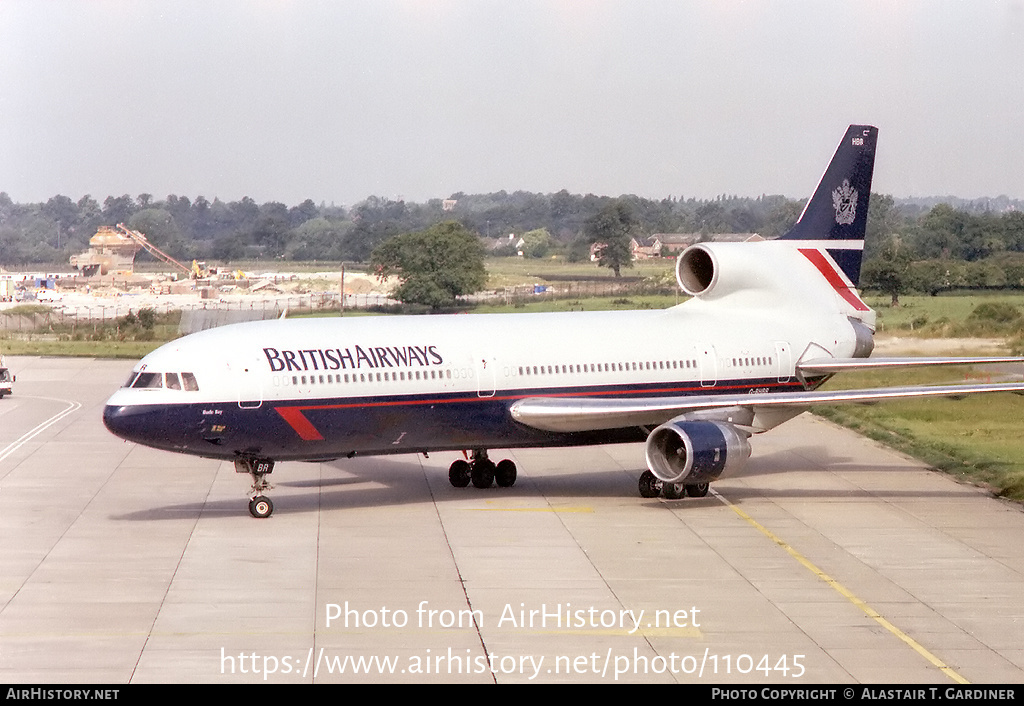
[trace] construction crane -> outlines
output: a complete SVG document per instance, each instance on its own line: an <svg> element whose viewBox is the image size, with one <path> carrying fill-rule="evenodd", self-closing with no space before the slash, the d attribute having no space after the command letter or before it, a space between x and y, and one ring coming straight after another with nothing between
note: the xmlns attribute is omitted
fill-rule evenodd
<svg viewBox="0 0 1024 706"><path fill-rule="evenodd" d="M138 244L159 260L175 267L183 271L192 279L200 279L209 276L204 264L193 260L191 267L184 264L150 243L144 234L138 231L133 231L120 223L116 226L122 234Z"/></svg>

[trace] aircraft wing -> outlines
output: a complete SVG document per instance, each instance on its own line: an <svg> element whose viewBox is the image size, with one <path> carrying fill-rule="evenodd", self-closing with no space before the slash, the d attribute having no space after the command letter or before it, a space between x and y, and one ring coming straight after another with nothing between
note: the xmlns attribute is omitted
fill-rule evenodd
<svg viewBox="0 0 1024 706"><path fill-rule="evenodd" d="M1024 395L1024 382L895 387L854 390L825 391L821 390L772 393L753 393L622 399L536 397L520 399L509 408L513 418L524 425L548 431L561 432L577 432L636 426L656 426L683 414L724 408L743 408L753 410L764 408L804 409L814 405L841 404L867 404L892 400L934 397L957 398L972 394L996 392L1011 392Z"/></svg>

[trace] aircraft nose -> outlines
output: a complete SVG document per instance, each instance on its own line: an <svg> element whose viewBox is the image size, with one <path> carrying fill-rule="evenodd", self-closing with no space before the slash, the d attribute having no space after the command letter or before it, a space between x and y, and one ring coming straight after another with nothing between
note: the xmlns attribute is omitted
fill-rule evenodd
<svg viewBox="0 0 1024 706"><path fill-rule="evenodd" d="M109 404L105 406L103 413L103 423L108 430L115 435L124 439L132 440L132 430L133 426L130 421L132 416L128 411L129 407Z"/></svg>
<svg viewBox="0 0 1024 706"><path fill-rule="evenodd" d="M123 439L147 445L156 445L167 436L167 430L162 410L151 406L106 404L103 413L103 423L110 432Z"/></svg>

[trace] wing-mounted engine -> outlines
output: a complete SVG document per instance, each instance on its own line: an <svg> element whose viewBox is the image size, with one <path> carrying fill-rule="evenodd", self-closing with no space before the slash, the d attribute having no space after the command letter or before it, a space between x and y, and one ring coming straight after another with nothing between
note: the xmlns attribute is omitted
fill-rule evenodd
<svg viewBox="0 0 1024 706"><path fill-rule="evenodd" d="M712 421L693 421L678 417L656 428L648 437L646 444L646 457L648 467L657 478L667 483L701 484L716 480L726 471L735 471L743 465L750 456L751 450L746 435L731 424Z"/></svg>

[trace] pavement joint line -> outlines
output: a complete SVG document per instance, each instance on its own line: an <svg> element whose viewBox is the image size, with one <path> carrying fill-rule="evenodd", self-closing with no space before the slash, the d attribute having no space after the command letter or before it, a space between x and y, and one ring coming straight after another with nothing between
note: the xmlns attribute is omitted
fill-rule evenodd
<svg viewBox="0 0 1024 706"><path fill-rule="evenodd" d="M883 617L869 605L836 580L827 574L782 539L755 520L747 513L712 489L711 491L714 496L767 538L782 548L798 562L880 625L909 646L956 683L968 684L971 683L911 637Z"/></svg>
<svg viewBox="0 0 1024 706"><path fill-rule="evenodd" d="M0 451L0 461L5 459L30 440L57 422L81 408L82 404L78 401L45 397L32 397L30 396L23 399L35 399L59 402L63 403L67 405L64 409L45 420L10 444Z"/></svg>
<svg viewBox="0 0 1024 706"><path fill-rule="evenodd" d="M470 611L473 621L473 630L486 658L490 659L491 654L476 616L463 573L462 568L459 564L446 527L438 502L422 459L417 456L418 461L435 514L447 548L457 575L463 598ZM497 676L492 670L491 677L493 683L497 683Z"/></svg>

